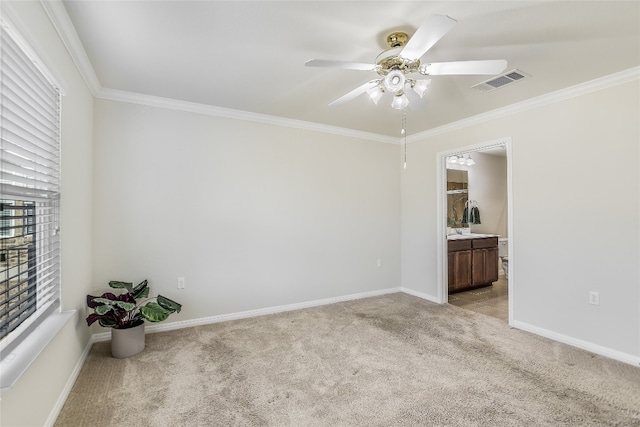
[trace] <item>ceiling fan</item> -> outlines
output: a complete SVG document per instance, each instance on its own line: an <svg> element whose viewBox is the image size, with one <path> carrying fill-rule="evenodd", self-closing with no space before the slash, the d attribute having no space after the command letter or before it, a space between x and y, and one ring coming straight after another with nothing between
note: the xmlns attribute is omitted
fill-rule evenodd
<svg viewBox="0 0 640 427"><path fill-rule="evenodd" d="M374 64L330 60L312 59L304 64L310 67L333 68L378 72L379 78L373 79L358 87L332 102L328 105L339 105L367 92L376 105L385 92L393 94L392 107L396 109L405 109L410 101L405 94L406 89L413 89L422 99L429 86L431 79L416 79L406 76L416 73L427 76L440 75L493 75L501 73L507 66L507 60L480 60L428 63L421 64L420 58L448 32L453 28L457 21L447 16L441 15L433 15L426 18L410 39L406 33L400 31L389 34L386 40L390 47L379 55Z"/></svg>

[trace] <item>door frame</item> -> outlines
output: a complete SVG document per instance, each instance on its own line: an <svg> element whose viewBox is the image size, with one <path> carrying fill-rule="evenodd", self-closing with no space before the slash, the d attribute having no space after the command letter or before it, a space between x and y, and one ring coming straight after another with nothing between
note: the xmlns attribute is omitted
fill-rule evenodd
<svg viewBox="0 0 640 427"><path fill-rule="evenodd" d="M512 141L510 136L495 140L438 152L436 156L437 186L437 198L436 203L437 217L437 234L438 238L437 253L437 272L438 290L437 299L441 304L448 303L448 274L447 221L446 208L447 204L446 183L446 158L455 155L461 155L503 146L506 150L507 174L507 229L509 241L509 264L508 297L509 325L512 325L514 315L513 304L515 293L514 287L515 279L514 269L515 265L513 254L515 245L514 241L513 212L512 157Z"/></svg>

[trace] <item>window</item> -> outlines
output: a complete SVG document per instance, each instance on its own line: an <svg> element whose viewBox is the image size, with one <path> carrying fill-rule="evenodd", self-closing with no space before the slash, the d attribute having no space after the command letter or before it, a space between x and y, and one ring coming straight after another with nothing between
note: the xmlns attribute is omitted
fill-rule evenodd
<svg viewBox="0 0 640 427"><path fill-rule="evenodd" d="M25 43L7 21L0 20L1 29L0 42L0 283L0 345L2 364L9 354L35 333L36 328L60 311L60 248L59 225L60 175L60 119L61 97L58 86Z"/></svg>
<svg viewBox="0 0 640 427"><path fill-rule="evenodd" d="M15 200L1 200L0 207L2 213L3 231L0 238L0 325L2 325L0 332L0 340L20 326L23 321L36 312L37 300L37 277L35 270L37 266L36 239L35 225L36 221L34 203Z"/></svg>
<svg viewBox="0 0 640 427"><path fill-rule="evenodd" d="M11 217L11 212L8 207L12 201L1 200L0 203L0 238L10 238L14 236L14 231L15 221ZM1 253L0 256L4 256ZM5 206L7 207L5 210Z"/></svg>

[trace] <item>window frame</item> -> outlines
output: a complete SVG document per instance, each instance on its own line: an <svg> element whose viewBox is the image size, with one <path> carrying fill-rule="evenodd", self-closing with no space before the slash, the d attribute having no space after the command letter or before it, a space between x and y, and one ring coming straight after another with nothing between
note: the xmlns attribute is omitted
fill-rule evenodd
<svg viewBox="0 0 640 427"><path fill-rule="evenodd" d="M40 233L45 243L39 246L34 243L38 267L35 273L37 285L37 311L20 321L20 325L0 340L0 390L5 391L12 388L20 377L74 314L75 310L62 311L61 243L59 235L61 185L60 181L61 167L60 163L62 147L61 129L63 89L56 79L25 37L28 33L27 27L14 25L20 21L11 19L14 13L3 3L0 19L0 43L5 56L10 48L18 53L1 60L22 60L36 74L35 78L45 82L44 86L56 93L54 100L55 115L54 154L57 164L54 170L57 185L49 188L46 177L43 186L40 179L31 184L21 184L29 190L20 191L20 183L27 176L41 175L42 157L32 162L36 169L24 175L18 171L15 179L7 178L11 166L2 157L6 154L21 163L20 156L28 160L36 157L24 156L25 152L5 151L5 146L10 147L15 141L6 143L5 125L27 132L10 120L6 114L16 116L17 107L15 102L13 109L7 109L3 102L10 97L0 92L0 110L2 121L0 140L3 155L0 159L3 174L0 182L1 200L20 200L29 208L22 211L23 216L28 209L36 220L23 219L24 224L17 224L15 219L10 220L13 227L21 227L23 233ZM45 269L40 262L45 255L50 263L52 256L45 253L55 251L55 260L53 264L55 279L42 274ZM18 89L32 90L40 97L38 90L17 85ZM10 71L4 69L1 78L9 78ZM41 126L27 120L28 125ZM13 97L27 104L26 99ZM12 42L5 47L9 36ZM40 149L36 147L30 152L35 153ZM8 261L5 270L8 278ZM13 69L13 77L19 74ZM5 85L0 90L7 90ZM15 228L12 237L16 236ZM48 217L46 221L41 218Z"/></svg>

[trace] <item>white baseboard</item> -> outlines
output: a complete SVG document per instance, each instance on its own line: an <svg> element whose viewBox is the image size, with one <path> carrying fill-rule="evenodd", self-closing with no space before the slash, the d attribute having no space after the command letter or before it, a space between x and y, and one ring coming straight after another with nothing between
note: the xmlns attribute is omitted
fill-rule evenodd
<svg viewBox="0 0 640 427"><path fill-rule="evenodd" d="M440 301L435 297L431 295L416 291L412 289L408 288L401 287L400 290L402 292L422 299L439 304L443 303Z"/></svg>
<svg viewBox="0 0 640 427"><path fill-rule="evenodd" d="M401 292L435 303L442 304L436 297L409 288L397 287L374 291L291 304L226 314L177 322L167 322L146 326L145 332L151 333L174 330L190 327L261 316L348 301L394 293ZM606 357L636 366L640 365L640 357L601 346L541 328L519 321L513 321L510 326ZM86 347L55 408L50 417L54 422L76 379L93 343L110 340L110 330L109 332L94 334Z"/></svg>
<svg viewBox="0 0 640 427"><path fill-rule="evenodd" d="M401 288L398 287L362 293L292 304L226 314L177 322L165 322L151 325L147 323L145 326L145 333L151 333L181 329L190 327L248 318L313 307L377 296L401 292ZM94 334L92 337L92 342L109 341L111 336L109 332Z"/></svg>
<svg viewBox="0 0 640 427"><path fill-rule="evenodd" d="M174 330L190 327L261 316L348 301L394 293L402 292L434 303L441 304L436 297L409 288L397 287L374 291L286 305L226 314L177 322L168 322L152 325L147 324L144 332L151 333ZM541 328L519 321L512 321L510 326L600 355L636 366L640 365L640 357L635 355L622 352ZM65 387L65 399L76 378L92 344L98 342L110 340L110 331L93 335L84 352L68 385L68 391Z"/></svg>
<svg viewBox="0 0 640 427"><path fill-rule="evenodd" d="M565 344L584 350L615 360L636 366L640 366L640 356L633 355L615 350L592 343L561 334L518 321L512 321L509 326L528 332ZM400 291L435 303L441 304L436 297L407 288L401 287Z"/></svg>
<svg viewBox="0 0 640 427"><path fill-rule="evenodd" d="M46 420L45 427L53 427L76 381L94 342L91 338L86 345L63 389L49 415L48 419Z"/></svg>
<svg viewBox="0 0 640 427"><path fill-rule="evenodd" d="M640 365L640 356L633 355L615 350L592 343L541 328L519 321L512 321L510 326L525 331L565 344L622 362L636 366Z"/></svg>

